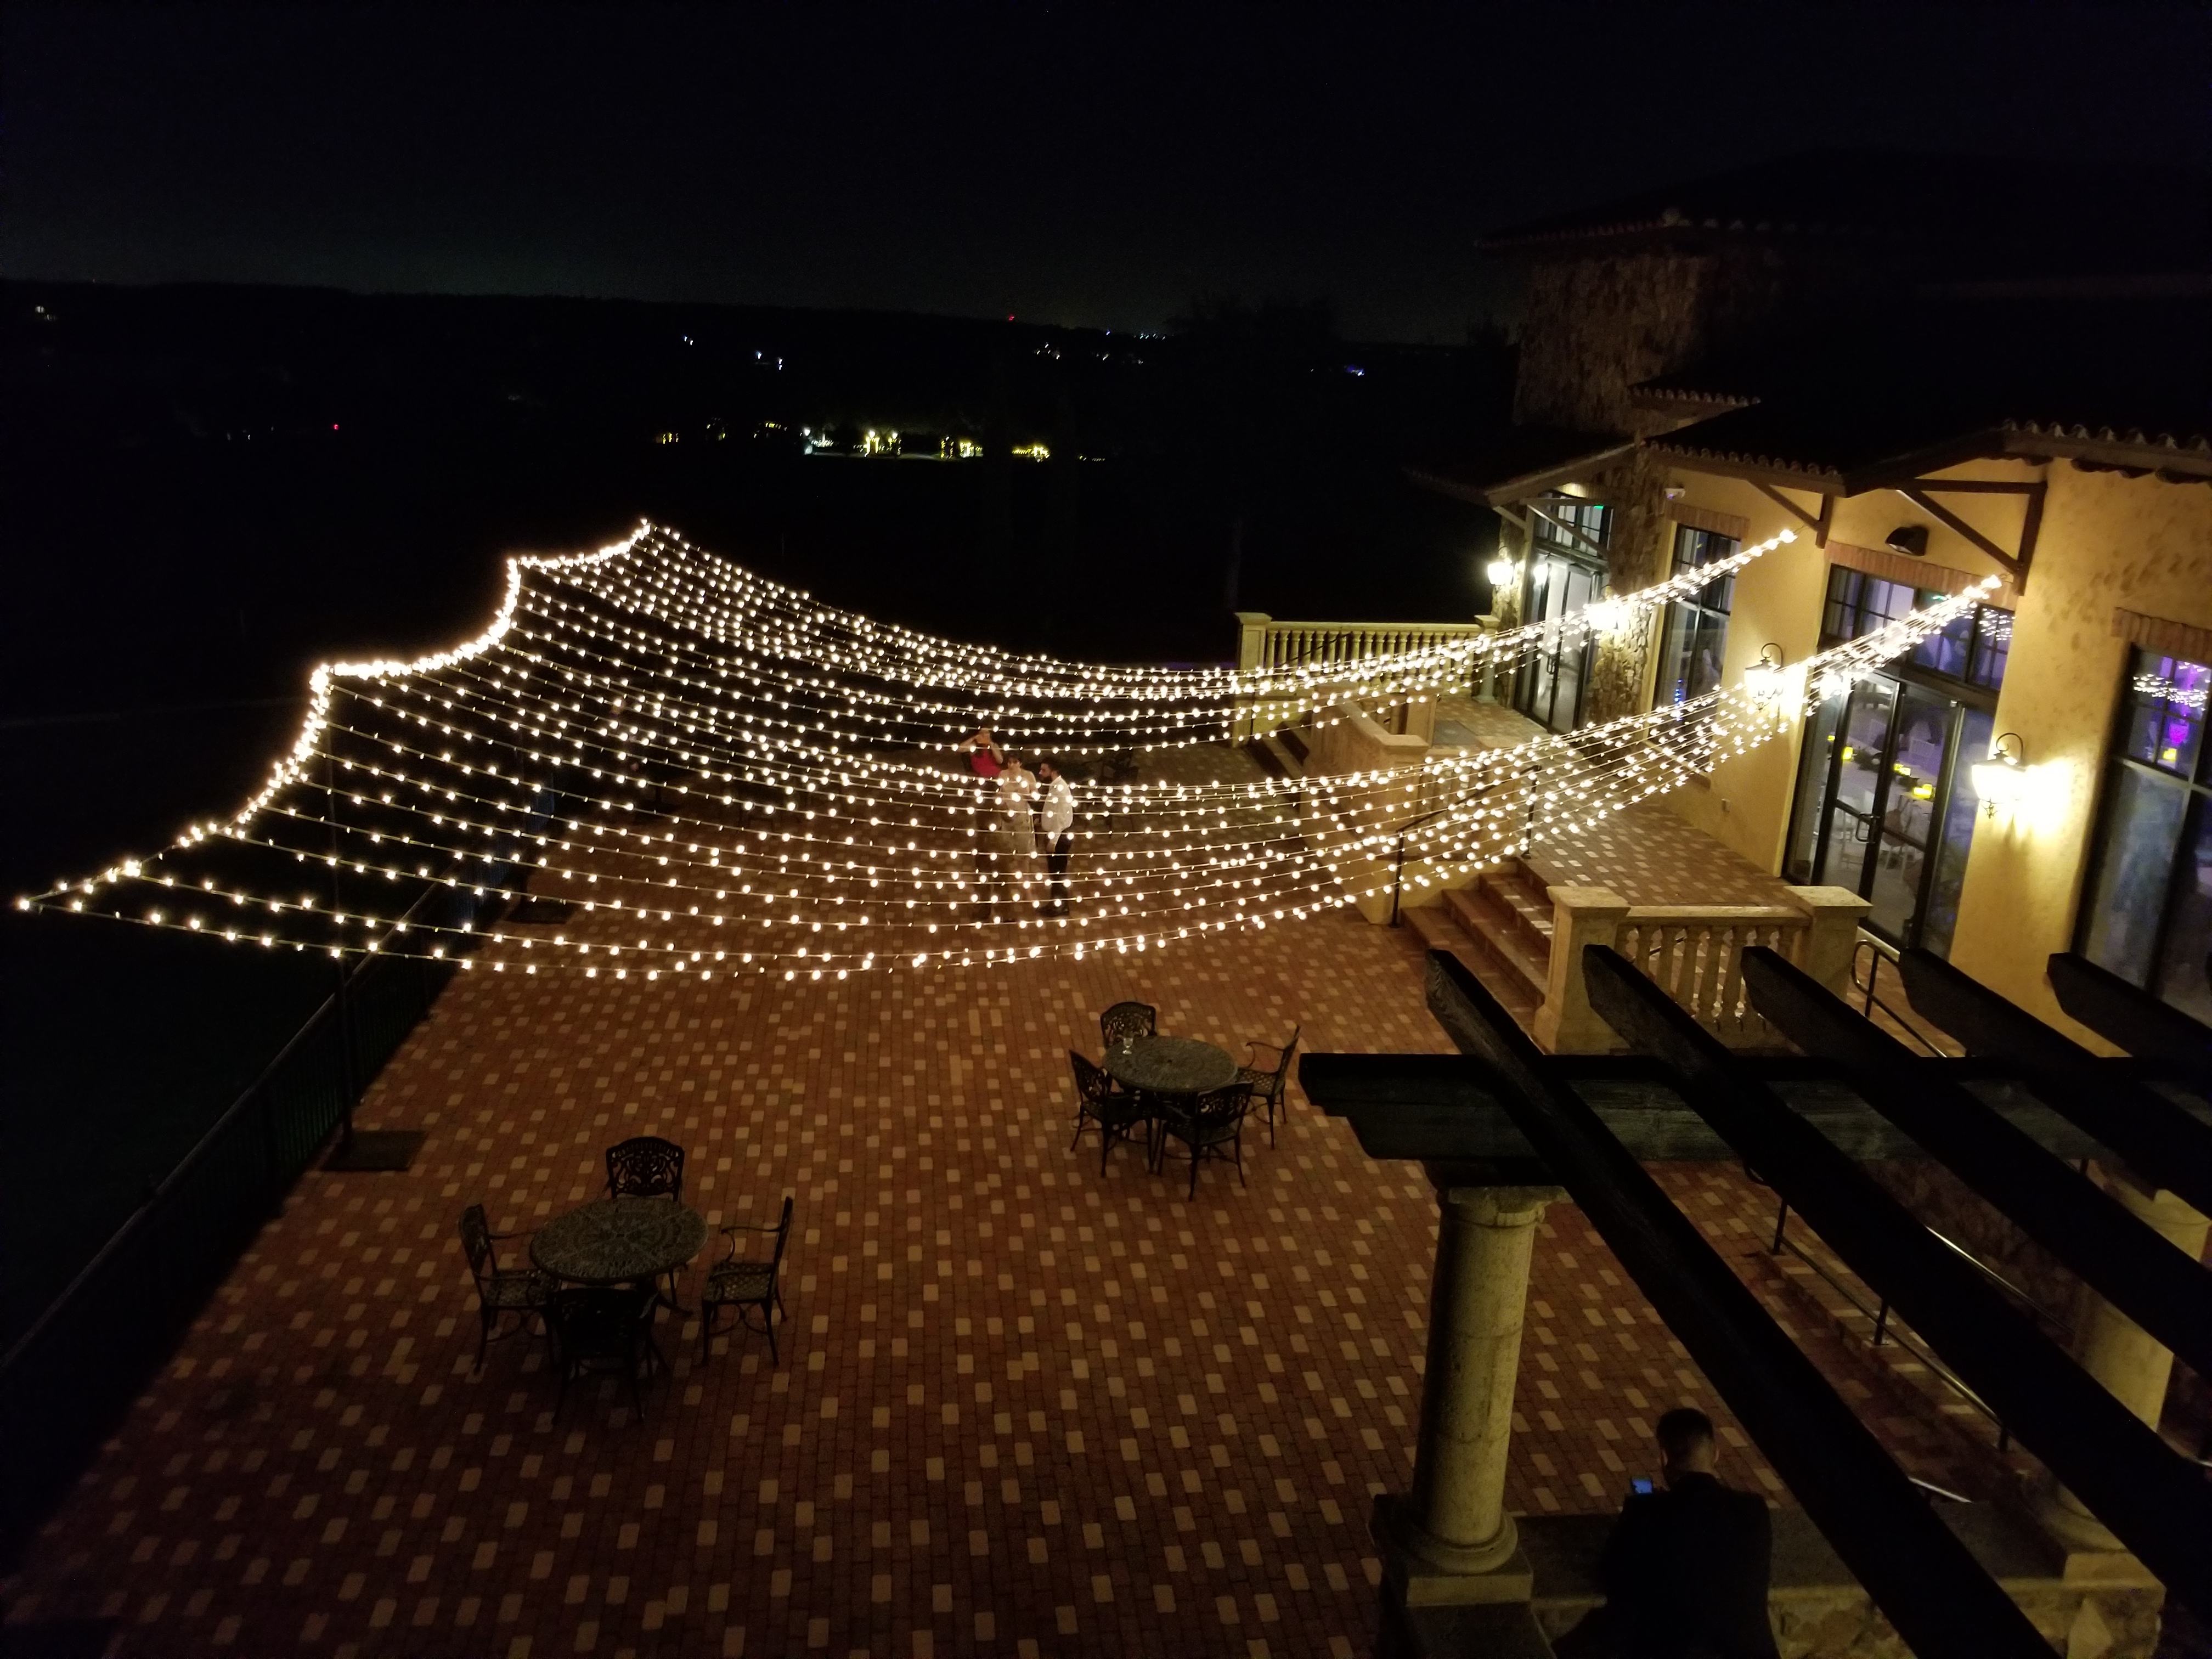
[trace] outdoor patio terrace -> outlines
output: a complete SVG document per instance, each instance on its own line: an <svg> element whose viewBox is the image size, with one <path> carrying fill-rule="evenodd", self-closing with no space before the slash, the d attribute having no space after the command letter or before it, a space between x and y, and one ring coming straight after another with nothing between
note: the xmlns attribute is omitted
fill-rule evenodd
<svg viewBox="0 0 2212 1659"><path fill-rule="evenodd" d="M1102 1180L1093 1140L1070 1152L1067 1048L1097 1053L1097 1012L1127 996L1157 1003L1162 1029L1230 1047L1304 1028L1310 1049L1439 1051L1412 938L1339 913L1251 935L1066 962L817 982L462 973L372 1089L360 1121L427 1128L429 1140L405 1175L308 1175L3 1589L15 1621L112 1618L114 1654L874 1654L1158 1653L1347 1656L1370 1647L1378 1563L1365 1528L1371 1496L1407 1485L1417 1413L1436 1205L1418 1169L1375 1164L1297 1096L1277 1147L1247 1132L1248 1188L1224 1165L1205 1168L1195 1201L1121 1147ZM779 1368L757 1335L723 1344L703 1366L682 1321L660 1327L675 1374L651 1383L640 1423L606 1383L574 1390L562 1413L533 1339L509 1338L475 1371L476 1308L455 1221L476 1200L500 1230L526 1228L599 1192L605 1146L635 1133L663 1133L690 1149L685 1199L715 1220L769 1219L786 1191L798 1200ZM1508 1503L1528 1512L1607 1511L1648 1460L1648 1422L1674 1403L1697 1402L1724 1425L1727 1476L1788 1498L1577 1211L1561 1205L1544 1222L1532 1288ZM1662 1177L1766 1294L1766 1196L1732 1171L1704 1166ZM1918 1470L1955 1482L1952 1454L1800 1310L1803 1339Z"/></svg>

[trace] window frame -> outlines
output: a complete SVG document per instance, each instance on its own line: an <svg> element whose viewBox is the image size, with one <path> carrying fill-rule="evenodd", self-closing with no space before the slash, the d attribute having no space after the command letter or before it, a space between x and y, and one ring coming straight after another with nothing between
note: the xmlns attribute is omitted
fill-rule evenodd
<svg viewBox="0 0 2212 1659"><path fill-rule="evenodd" d="M1687 690L1687 675L1676 672L1678 653L1670 647L1680 645L1680 661L1685 665L1705 629L1717 618L1715 684L1706 690L1718 689L1724 678L1718 665L1725 653L1728 631L1731 622L1735 576L1731 574L1714 578L1691 595L1668 603L1662 611L1652 698L1653 707L1680 706L1704 692ZM1722 562L1741 550L1740 539L1677 522L1668 578L1692 574L1708 564ZM1704 556L1685 562L1685 544L1697 545ZM1717 602L1710 597L1717 588L1723 590Z"/></svg>
<svg viewBox="0 0 2212 1659"><path fill-rule="evenodd" d="M2125 747L2138 705L2134 692L2146 661L2195 662L2173 653L2130 642L2098 770L2096 799L2070 933L2070 949L2087 957L2092 918L2090 902L2112 855L2111 838L2119 793L2113 783L2121 770L2129 770L2181 793L2182 819L2162 886L2148 951L2146 983L2137 988L2165 1002L2159 988L2175 912L2176 890L2185 860L2193 845L2189 831L2196 812L2212 811L2212 730L2202 731L2188 775L2135 756Z"/></svg>

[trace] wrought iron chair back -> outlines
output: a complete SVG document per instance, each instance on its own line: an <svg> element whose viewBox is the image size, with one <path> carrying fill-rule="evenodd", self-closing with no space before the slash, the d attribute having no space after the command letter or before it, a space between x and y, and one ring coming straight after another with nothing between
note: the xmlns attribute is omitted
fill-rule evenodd
<svg viewBox="0 0 2212 1659"><path fill-rule="evenodd" d="M459 1222L460 1235L477 1294L480 1328L477 1366L482 1366L489 1340L511 1333L497 1331L501 1317L510 1313L518 1316L518 1328L526 1329L532 1316L544 1316L547 1302L557 1286L555 1281L532 1267L508 1269L499 1267L495 1247L499 1239L520 1236L492 1233L483 1206L472 1205L465 1209Z"/></svg>
<svg viewBox="0 0 2212 1659"><path fill-rule="evenodd" d="M1125 1001L1110 1006L1100 1017L1102 1036L1106 1047L1109 1050L1137 1037L1148 1037L1157 1034L1157 1010L1153 1006L1134 1001Z"/></svg>
<svg viewBox="0 0 2212 1659"><path fill-rule="evenodd" d="M485 1211L481 1205L471 1205L464 1211L459 1221L459 1231L471 1270L480 1288L498 1271L495 1249Z"/></svg>
<svg viewBox="0 0 2212 1659"><path fill-rule="evenodd" d="M1186 1109L1169 1115L1162 1122L1162 1152L1168 1139L1182 1140L1190 1152L1190 1176L1187 1197L1194 1198L1199 1164L1203 1159L1214 1158L1233 1162L1243 1186L1241 1152L1241 1130L1252 1103L1253 1085L1248 1081L1241 1080L1199 1096Z"/></svg>
<svg viewBox="0 0 2212 1659"><path fill-rule="evenodd" d="M792 1226L793 1199L785 1194L778 1222L774 1226L732 1223L720 1230L730 1238L729 1255L708 1273L702 1299L700 1326L702 1361L710 1354L717 1308L737 1307L740 1324L750 1329L749 1310L758 1307L762 1315L763 1333L770 1341L772 1363L781 1364L775 1330L775 1316L784 1310L781 1296L781 1266ZM737 1257L738 1234L744 1232L774 1233L775 1243L770 1259L764 1263Z"/></svg>
<svg viewBox="0 0 2212 1659"><path fill-rule="evenodd" d="M628 1139L608 1149L605 1155L608 1175L606 1191L611 1197L666 1195L681 1201L685 1152L683 1147L659 1137L641 1136Z"/></svg>
<svg viewBox="0 0 2212 1659"><path fill-rule="evenodd" d="M1149 1141L1152 1107L1142 1096L1121 1089L1102 1067L1078 1051L1069 1050L1068 1055L1079 1098L1079 1109L1069 1150L1079 1144L1082 1134L1095 1127L1101 1138L1101 1174L1104 1175L1112 1145L1133 1137L1139 1126L1145 1126Z"/></svg>
<svg viewBox="0 0 2212 1659"><path fill-rule="evenodd" d="M1302 1035L1302 1023L1295 1027L1289 1040L1279 1047L1256 1039L1246 1044L1253 1063L1239 1069L1239 1079L1253 1085L1253 1103L1265 1105L1271 1147L1275 1144L1275 1127L1278 1112L1287 1117L1286 1087L1290 1066ZM1268 1053L1276 1055L1272 1067L1259 1064Z"/></svg>
<svg viewBox="0 0 2212 1659"><path fill-rule="evenodd" d="M556 1409L557 1414L569 1382L592 1370L619 1366L627 1379L634 1407L642 1415L642 1400L637 1374L641 1363L651 1359L666 1367L650 1330L654 1301L649 1290L593 1288L560 1290L549 1299L545 1312L562 1378Z"/></svg>

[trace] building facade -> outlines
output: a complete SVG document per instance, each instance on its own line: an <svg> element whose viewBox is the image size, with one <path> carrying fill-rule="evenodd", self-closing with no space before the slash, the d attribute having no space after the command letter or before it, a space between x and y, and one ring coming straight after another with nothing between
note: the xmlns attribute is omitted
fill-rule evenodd
<svg viewBox="0 0 2212 1659"><path fill-rule="evenodd" d="M2212 675L2212 433L2203 181L2112 180L2093 213L2045 175L2039 213L2013 183L1975 202L1932 188L1912 159L1820 155L1500 232L1489 245L1528 266L1515 435L1486 471L1483 458L1416 476L1499 513L1516 580L1496 607L1507 620L1534 621L1691 569L1788 528L1799 539L1649 621L1524 665L1510 692L1523 714L1558 732L1739 683L1753 663L1789 665L1989 576L2000 584L1971 617L1883 672L1820 696L1794 737L1734 757L1667 799L1679 815L1790 883L1848 887L1869 902L1865 929L1890 946L1924 946L2062 1027L2042 967L2051 951L2075 949L2201 1018L2212 1018L2212 757L2202 738Z"/></svg>

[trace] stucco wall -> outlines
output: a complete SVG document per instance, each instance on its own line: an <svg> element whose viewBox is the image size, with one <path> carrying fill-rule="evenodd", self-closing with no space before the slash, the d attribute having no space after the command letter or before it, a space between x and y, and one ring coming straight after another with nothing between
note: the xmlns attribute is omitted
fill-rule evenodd
<svg viewBox="0 0 2212 1659"><path fill-rule="evenodd" d="M2020 733L2034 770L2032 793L2014 819L1978 825L1968 866L1952 959L2013 1000L2090 1041L2058 1012L2043 975L2048 954L2071 947L2112 731L2130 649L2111 629L2115 607L2212 629L2212 488L2051 465L1986 460L1949 469L1935 477L2048 482L2045 515L2032 573L2018 599L2010 659L1996 710L1996 730ZM1680 471L1669 477L1689 502L1746 516L1754 541L1786 526L1800 531L1799 542L1759 560L1738 579L1724 657L1724 676L1733 684L1770 641L1794 664L1816 650L1828 560L1803 527L1749 483ZM1719 765L1707 785L1692 785L1666 798L1675 812L1768 870L1780 871L1794 787L1800 733ZM2002 574L1992 560L1893 492L1880 490L1837 502L1832 539L1880 549L1894 526L1916 522L1929 527L1929 562L1976 574ZM2018 497L1951 497L1946 503L2003 545L2014 546L2023 505Z"/></svg>
<svg viewBox="0 0 2212 1659"><path fill-rule="evenodd" d="M1667 479L1688 504L1742 515L1749 521L1746 543L1762 541L1790 528L1799 539L1757 559L1737 578L1723 659L1723 684L1736 684L1767 642L1779 646L1786 663L1798 663L1816 651L1828 562L1802 524L1753 487L1738 481L1675 472ZM1802 728L1718 766L1708 781L1692 784L1665 798L1676 813L1766 870L1779 872ZM1817 499L1800 494L1792 496L1813 508Z"/></svg>
<svg viewBox="0 0 2212 1659"><path fill-rule="evenodd" d="M2212 488L2082 471L2061 463L2052 467L2041 542L2014 623L2011 659L1997 708L1996 730L2020 733L2035 773L2032 795L2010 826L1984 823L1972 848L1952 960L2015 1002L2090 1042L2058 1012L2043 973L2048 954L2071 947L2108 749L2130 648L2111 631L2115 606L2201 627L2212 627Z"/></svg>

